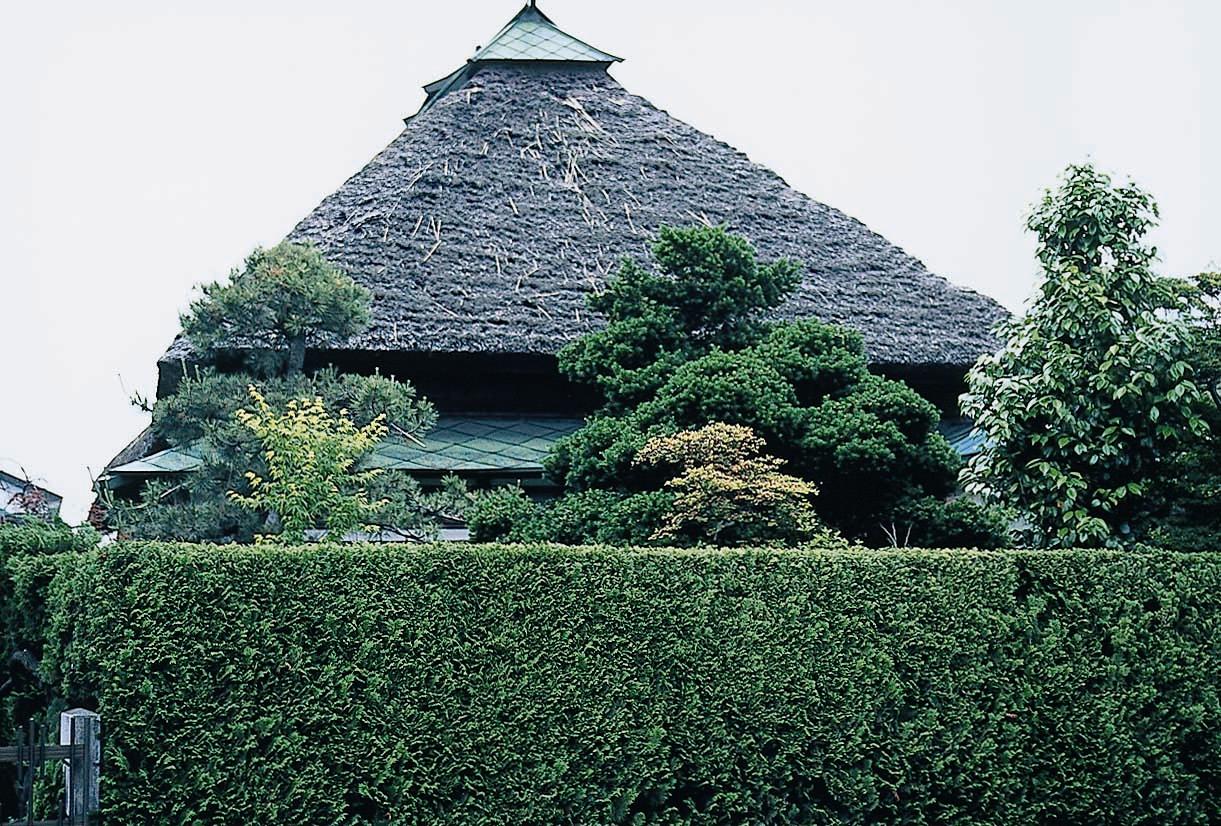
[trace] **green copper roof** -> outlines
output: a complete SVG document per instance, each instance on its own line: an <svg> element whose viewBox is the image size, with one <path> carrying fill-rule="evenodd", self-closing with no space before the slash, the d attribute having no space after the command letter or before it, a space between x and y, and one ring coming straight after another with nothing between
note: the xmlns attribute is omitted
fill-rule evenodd
<svg viewBox="0 0 1221 826"><path fill-rule="evenodd" d="M422 445L411 444L397 438L384 440L364 463L363 467L424 473L470 473L493 472L529 475L542 474L542 462L556 440L580 428L583 420L572 418L537 417L533 418L442 416L434 428L424 436ZM171 448L110 470L111 477L141 477L187 472L197 468L202 463L196 450Z"/></svg>
<svg viewBox="0 0 1221 826"><path fill-rule="evenodd" d="M497 60L613 63L621 59L596 48L562 31L531 3L526 7L490 41L486 47L476 52L472 60L479 61Z"/></svg>
<svg viewBox="0 0 1221 826"><path fill-rule="evenodd" d="M974 423L968 419L958 419L943 421L938 426L939 432L943 435L958 454L965 459L973 456L981 452L985 441L984 436L974 429Z"/></svg>
<svg viewBox="0 0 1221 826"><path fill-rule="evenodd" d="M111 469L110 473L141 475L173 474L197 469L201 462L201 458L193 448L170 448L126 464Z"/></svg>
<svg viewBox="0 0 1221 826"><path fill-rule="evenodd" d="M462 66L449 75L426 86L427 98L420 111L425 111L437 100L452 90L461 87L478 69L481 64L503 61L566 64L579 63L599 65L609 65L622 59L594 47L560 29L534 5L533 0L519 12L484 48L480 49Z"/></svg>
<svg viewBox="0 0 1221 826"><path fill-rule="evenodd" d="M583 424L581 419L560 418L442 417L434 429L424 435L422 447L393 439L384 442L365 463L366 467L421 472L485 472L491 471L541 473L543 460L558 439L575 431Z"/></svg>

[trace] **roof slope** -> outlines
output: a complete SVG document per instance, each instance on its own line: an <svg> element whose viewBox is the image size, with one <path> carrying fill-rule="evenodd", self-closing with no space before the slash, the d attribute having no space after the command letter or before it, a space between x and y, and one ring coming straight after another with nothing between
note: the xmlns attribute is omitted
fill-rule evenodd
<svg viewBox="0 0 1221 826"><path fill-rule="evenodd" d="M394 141L299 224L289 239L315 242L326 256L375 293L372 326L348 345L354 349L549 353L600 324L584 305L587 292L602 289L623 254L645 259L650 240L662 224L721 223L752 241L766 261L786 255L807 265L805 280L780 313L784 318L812 317L860 329L874 363L966 365L996 345L988 331L1005 311L988 297L954 287L859 222L788 187L782 179L739 152L628 93L600 67L571 64L490 64L412 119Z"/></svg>

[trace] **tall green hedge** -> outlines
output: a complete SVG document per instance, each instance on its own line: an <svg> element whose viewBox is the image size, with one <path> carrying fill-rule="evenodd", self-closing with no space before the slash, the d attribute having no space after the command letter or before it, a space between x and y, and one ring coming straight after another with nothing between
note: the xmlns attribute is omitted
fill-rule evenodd
<svg viewBox="0 0 1221 826"><path fill-rule="evenodd" d="M12 521L0 520L0 698L0 745L13 745L16 733L32 720L38 723L54 719L63 706L53 688L39 679L45 614L41 594L58 570L60 561L65 564L98 545L99 535L90 528L71 528L60 520L48 521L30 517ZM27 814L18 804L18 785L22 779L12 764L0 764L0 822Z"/></svg>
<svg viewBox="0 0 1221 826"><path fill-rule="evenodd" d="M91 528L73 528L58 520L48 521L26 517L19 521L0 521L0 658L5 673L0 682L8 681L0 692L0 743L10 743L14 728L24 727L30 717L45 712L49 700L36 672L41 654L44 617L41 593L57 568L57 560L83 554L97 546L100 536ZM0 780L0 802L6 790L4 780Z"/></svg>
<svg viewBox="0 0 1221 826"><path fill-rule="evenodd" d="M51 583L48 656L68 692L96 694L107 732L106 809L116 823L798 824L835 823L1155 824L1221 822L1221 554L1082 552L692 552L485 546L250 548L123 545L101 549Z"/></svg>

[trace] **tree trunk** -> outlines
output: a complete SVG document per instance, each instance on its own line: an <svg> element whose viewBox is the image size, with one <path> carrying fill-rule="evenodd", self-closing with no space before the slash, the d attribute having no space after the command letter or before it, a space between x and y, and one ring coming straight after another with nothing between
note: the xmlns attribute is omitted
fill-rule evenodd
<svg viewBox="0 0 1221 826"><path fill-rule="evenodd" d="M304 336L297 336L289 340L289 349L287 367L286 372L288 376L293 376L302 372L305 358L306 344Z"/></svg>

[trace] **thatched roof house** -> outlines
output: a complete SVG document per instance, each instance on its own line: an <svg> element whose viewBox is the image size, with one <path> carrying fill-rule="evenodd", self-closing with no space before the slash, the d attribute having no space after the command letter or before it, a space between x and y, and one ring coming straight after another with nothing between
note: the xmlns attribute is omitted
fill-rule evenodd
<svg viewBox="0 0 1221 826"><path fill-rule="evenodd" d="M412 381L448 415L579 416L588 404L555 370L554 352L602 322L584 303L588 292L602 289L624 254L646 259L648 244L662 224L720 223L752 240L764 260L786 256L805 264L804 281L780 314L786 318L815 317L861 330L876 368L905 379L949 409L966 367L995 345L989 329L1005 312L992 299L950 284L858 221L789 187L778 175L621 87L607 71L619 59L565 33L531 3L457 71L427 86L428 99L393 142L296 225L289 239L310 242L374 293L373 323L365 333L332 350L311 353L310 361L363 371L376 367ZM189 350L181 340L161 359L160 393L173 388Z"/></svg>

